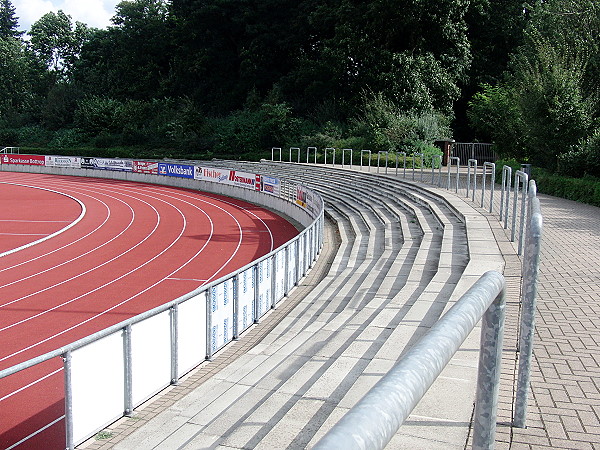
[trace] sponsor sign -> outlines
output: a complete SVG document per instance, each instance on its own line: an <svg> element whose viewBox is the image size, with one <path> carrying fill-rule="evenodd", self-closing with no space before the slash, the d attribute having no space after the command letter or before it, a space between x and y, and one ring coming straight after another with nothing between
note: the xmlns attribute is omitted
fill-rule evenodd
<svg viewBox="0 0 600 450"><path fill-rule="evenodd" d="M39 166L45 166L46 157L39 155L32 155L10 154L3 154L1 157L3 165L4 164L32 165Z"/></svg>
<svg viewBox="0 0 600 450"><path fill-rule="evenodd" d="M229 180L230 184L232 184L236 186L245 188L250 189L256 189L256 175L244 172L233 170L229 170Z"/></svg>
<svg viewBox="0 0 600 450"><path fill-rule="evenodd" d="M274 177L262 176L262 191L273 195L280 196L281 187L281 183L279 179Z"/></svg>
<svg viewBox="0 0 600 450"><path fill-rule="evenodd" d="M230 170L215 168L205 168L197 167L196 174L196 179L215 182L224 183L229 183Z"/></svg>
<svg viewBox="0 0 600 450"><path fill-rule="evenodd" d="M297 187L296 203L307 210L314 216L315 216L317 210L318 204L317 206L318 199L317 195L311 190L303 186L299 185Z"/></svg>
<svg viewBox="0 0 600 450"><path fill-rule="evenodd" d="M45 156L45 165L48 167L58 167L77 168L81 168L81 158L77 157L61 156Z"/></svg>
<svg viewBox="0 0 600 450"><path fill-rule="evenodd" d="M194 166L188 165L177 164L167 163L158 163L158 174L161 175L174 177L187 178L193 179L195 171Z"/></svg>
<svg viewBox="0 0 600 450"><path fill-rule="evenodd" d="M129 160L115 159L96 158L92 158L93 168L102 170L125 171L133 171L133 162Z"/></svg>
<svg viewBox="0 0 600 450"><path fill-rule="evenodd" d="M133 161L133 172L139 173L150 174L158 174L158 167L159 163L157 162L135 161Z"/></svg>
<svg viewBox="0 0 600 450"><path fill-rule="evenodd" d="M95 158L87 157L82 157L81 160L81 167L87 169L94 169L94 162Z"/></svg>

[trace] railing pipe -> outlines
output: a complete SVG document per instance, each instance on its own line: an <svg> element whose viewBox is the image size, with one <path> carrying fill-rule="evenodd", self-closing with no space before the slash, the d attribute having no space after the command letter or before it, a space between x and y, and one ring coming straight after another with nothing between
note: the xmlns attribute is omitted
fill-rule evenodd
<svg viewBox="0 0 600 450"><path fill-rule="evenodd" d="M328 150L332 150L333 161L333 165L335 165L335 148L325 148L324 153L324 162L325 166L327 163L327 152Z"/></svg>
<svg viewBox="0 0 600 450"><path fill-rule="evenodd" d="M521 193L520 228L518 249L518 253L520 256L522 249L523 231L525 216L525 208L527 192L528 176L526 173L519 170L515 173L513 207L511 238L511 242L515 242L517 209L518 203L518 199L519 187L521 187Z"/></svg>
<svg viewBox="0 0 600 450"><path fill-rule="evenodd" d="M505 300L505 284L503 276L497 272L486 272L454 305L406 354L396 366L387 374L316 444L315 449L382 449L392 438L404 421L432 384L478 322L483 317L480 358L486 366L480 369L476 396L482 403L478 410L473 437L473 448L493 448L496 419L494 407L497 403L498 393L497 379L499 375ZM489 372L490 376L482 376L482 371Z"/></svg>
<svg viewBox="0 0 600 450"><path fill-rule="evenodd" d="M299 156L300 148L294 147L290 147L289 154L289 161L291 164L292 160L292 152L293 150L297 150L298 154L298 163L299 161Z"/></svg>
<svg viewBox="0 0 600 450"><path fill-rule="evenodd" d="M311 149L314 150L314 164L318 163L317 162L317 147L308 147L307 150L307 165L309 162L309 158Z"/></svg>
<svg viewBox="0 0 600 450"><path fill-rule="evenodd" d="M433 185L435 184L434 179L435 181L435 172L436 166L437 164L438 174L438 187L441 187L441 174L442 160L442 156L440 155L433 155L432 158L432 177L431 184Z"/></svg>
<svg viewBox="0 0 600 450"><path fill-rule="evenodd" d="M349 152L350 156L350 168L352 168L353 162L353 151L352 149L344 148L346 149L342 149L342 167L344 167L345 157L346 152Z"/></svg>
<svg viewBox="0 0 600 450"><path fill-rule="evenodd" d="M460 158L458 157L449 157L448 163L447 180L447 189L450 190L451 178L451 173L452 161L456 162L455 166L456 168L456 185L455 192L458 193L459 186L460 172Z"/></svg>
<svg viewBox="0 0 600 450"><path fill-rule="evenodd" d="M495 164L490 162L484 162L483 166L482 181L482 188L481 205L482 209L484 206L484 202L486 187L486 178L488 173L487 169L490 168L490 203L489 212L492 213L493 207L493 201L495 182Z"/></svg>
<svg viewBox="0 0 600 450"><path fill-rule="evenodd" d="M377 173L379 173L380 167L380 161L381 155L385 155L385 172L387 175L388 167L388 151L380 151L378 152L377 165Z"/></svg>
<svg viewBox="0 0 600 450"><path fill-rule="evenodd" d="M536 184L532 179L529 183L528 221L526 234L525 249L523 264L523 278L521 312L521 319L519 335L519 365L515 409L515 415L513 419L513 426L524 429L526 422L528 396L533 348L533 341L535 329L535 316L537 292L537 286L543 229L543 221L541 213L539 200L536 195Z"/></svg>
<svg viewBox="0 0 600 450"><path fill-rule="evenodd" d="M512 167L504 165L502 173L502 187L501 192L500 207L499 220L502 222L504 216L504 229L508 229L508 220L509 210L510 194L512 182Z"/></svg>
<svg viewBox="0 0 600 450"><path fill-rule="evenodd" d="M467 167L468 167L467 174L467 184L466 197L469 197L471 182L471 170L473 167L474 173L474 180L472 194L472 201L475 201L475 192L477 188L477 160L473 159L469 159Z"/></svg>
<svg viewBox="0 0 600 450"><path fill-rule="evenodd" d="M368 170L370 173L371 169L371 150L361 150L361 164L360 169L362 172L363 162L363 157L364 153L367 153L368 155L368 162L369 162L368 166L369 168Z"/></svg>

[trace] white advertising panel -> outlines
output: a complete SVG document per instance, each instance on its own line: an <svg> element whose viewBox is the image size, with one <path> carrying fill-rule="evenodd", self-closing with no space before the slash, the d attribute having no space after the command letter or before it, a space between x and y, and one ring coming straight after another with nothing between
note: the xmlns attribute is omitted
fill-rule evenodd
<svg viewBox="0 0 600 450"><path fill-rule="evenodd" d="M178 376L180 377L201 363L206 359L206 317L207 311L206 307L207 297L206 291L178 305Z"/></svg>
<svg viewBox="0 0 600 450"><path fill-rule="evenodd" d="M260 190L260 175L253 174L234 170L230 170L229 177L229 181L232 185L243 188L256 190Z"/></svg>
<svg viewBox="0 0 600 450"><path fill-rule="evenodd" d="M295 240L292 244L288 246L288 287L290 288L295 285L298 280L296 278L297 269L296 268L296 257L298 246L298 240Z"/></svg>
<svg viewBox="0 0 600 450"><path fill-rule="evenodd" d="M272 262L271 257L262 261L258 265L259 298L258 301L258 317L262 317L271 307L272 303L272 291L271 266Z"/></svg>
<svg viewBox="0 0 600 450"><path fill-rule="evenodd" d="M253 324L255 315L254 300L255 286L253 273L254 269L250 268L239 274L238 281L238 302L239 312L237 317L238 325L238 332L241 333Z"/></svg>
<svg viewBox="0 0 600 450"><path fill-rule="evenodd" d="M125 389L124 382L124 355L123 332L117 332L90 344L71 353L71 364L73 412L73 436L75 442L81 442L95 432L102 426L110 423L122 416L124 408Z"/></svg>
<svg viewBox="0 0 600 450"><path fill-rule="evenodd" d="M171 383L171 346L170 313L168 310L157 315L132 325L131 341L132 347L132 380L133 402L135 407Z"/></svg>
<svg viewBox="0 0 600 450"><path fill-rule="evenodd" d="M275 268L274 279L275 290L274 294L276 303L280 301L284 298L285 292L285 252L286 254L285 248L278 251L274 257Z"/></svg>
<svg viewBox="0 0 600 450"><path fill-rule="evenodd" d="M201 180L214 182L221 183L229 183L229 170L216 168L209 168L195 167L195 178Z"/></svg>
<svg viewBox="0 0 600 450"><path fill-rule="evenodd" d="M233 298L233 277L210 289L211 328L211 349L212 353L216 352L233 339L234 305Z"/></svg>
<svg viewBox="0 0 600 450"><path fill-rule="evenodd" d="M262 191L269 194L274 195L279 197L281 193L281 182L279 178L270 177L266 176L262 176Z"/></svg>
<svg viewBox="0 0 600 450"><path fill-rule="evenodd" d="M58 167L77 168L81 168L81 158L77 157L63 156L45 156L45 165L48 167Z"/></svg>

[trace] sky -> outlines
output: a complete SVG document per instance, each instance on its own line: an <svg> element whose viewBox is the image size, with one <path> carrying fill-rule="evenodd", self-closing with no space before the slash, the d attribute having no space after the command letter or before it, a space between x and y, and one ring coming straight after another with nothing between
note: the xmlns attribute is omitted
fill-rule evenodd
<svg viewBox="0 0 600 450"><path fill-rule="evenodd" d="M12 3L15 8L20 30L29 30L30 26L45 14L51 11L56 12L60 10L71 16L72 22L80 21L91 27L100 28L105 28L112 23L109 21L114 14L115 7L121 0L12 0Z"/></svg>

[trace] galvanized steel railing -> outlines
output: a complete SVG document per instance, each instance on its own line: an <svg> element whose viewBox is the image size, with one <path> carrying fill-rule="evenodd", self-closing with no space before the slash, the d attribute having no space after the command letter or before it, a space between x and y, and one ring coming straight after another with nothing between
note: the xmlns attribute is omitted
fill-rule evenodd
<svg viewBox="0 0 600 450"><path fill-rule="evenodd" d="M134 408L170 384L176 384L181 376L205 360L209 360L217 352L281 302L306 274L317 258L323 245L324 213L323 201L317 193L303 188L318 206L312 216L313 222L296 237L277 249L232 273L165 304L73 343L1 371L0 380L57 357L62 358L65 390L66 449L71 449L123 415L130 415ZM156 339L157 345L152 350L152 360L146 364L151 369L134 371L134 363L140 364L144 354L139 345L152 346L152 339ZM296 204L297 183L284 183L279 197ZM151 333L145 330L153 320ZM142 357L135 353L142 351Z"/></svg>
<svg viewBox="0 0 600 450"><path fill-rule="evenodd" d="M492 448L495 434L504 320L505 298L505 278L497 272L486 272L453 306L409 351L394 368L381 379L313 448L321 450L339 449L344 450L360 449L371 450L384 448L448 363L471 331L483 317L481 338L473 438L473 449Z"/></svg>

